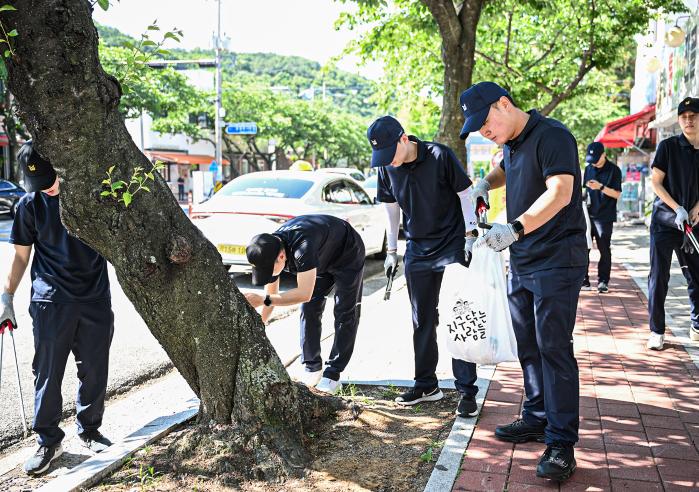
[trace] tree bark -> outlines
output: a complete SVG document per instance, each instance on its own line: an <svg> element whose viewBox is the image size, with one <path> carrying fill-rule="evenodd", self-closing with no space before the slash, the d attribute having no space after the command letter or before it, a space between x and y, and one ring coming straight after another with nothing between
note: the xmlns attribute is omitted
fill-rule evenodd
<svg viewBox="0 0 699 492"><path fill-rule="evenodd" d="M482 9L485 0L465 0L458 9L451 0L421 0L430 11L438 26L442 40L442 50L441 54L445 69L444 78L444 94L438 132L435 140L449 146L466 164L466 149L463 141L459 137L463 123L463 118L459 102L460 93L472 85L472 76L475 62L476 32Z"/></svg>
<svg viewBox="0 0 699 492"><path fill-rule="evenodd" d="M296 388L267 338L259 315L251 308L225 271L219 254L182 212L164 180L157 174L150 192L139 192L128 208L109 197L100 197L107 168L115 165L114 176L128 182L137 166L150 170L150 163L130 138L118 109L121 91L118 81L104 72L98 58L97 33L92 20L90 3L86 0L25 0L15 3L17 11L0 13L7 32L16 28L19 35L11 40L16 55L6 61L9 74L9 88L16 98L20 116L34 138L37 150L52 162L61 180L61 218L67 229L105 257L113 265L124 291L200 400L200 421L235 425L245 435L278 456L287 472L302 465L306 454L302 446L302 417Z"/></svg>

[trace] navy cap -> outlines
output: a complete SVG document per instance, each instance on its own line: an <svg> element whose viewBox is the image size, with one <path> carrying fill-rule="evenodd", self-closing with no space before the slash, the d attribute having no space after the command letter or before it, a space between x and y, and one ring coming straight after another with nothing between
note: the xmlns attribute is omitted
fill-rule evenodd
<svg viewBox="0 0 699 492"><path fill-rule="evenodd" d="M393 160L396 152L397 144L400 139L405 132L400 123L394 118L390 116L383 116L374 121L369 127L367 131L367 136L372 148L371 168L389 165Z"/></svg>
<svg viewBox="0 0 699 492"><path fill-rule="evenodd" d="M597 163L600 159L602 154L604 153L605 149L602 143L598 142L592 142L587 148L585 161L588 163Z"/></svg>
<svg viewBox="0 0 699 492"><path fill-rule="evenodd" d="M274 281L273 271L274 265L282 247L281 239L271 234L264 233L254 236L246 249L246 255L249 263L253 266L252 271L252 284L256 286L266 285Z"/></svg>
<svg viewBox="0 0 699 492"><path fill-rule="evenodd" d="M51 188L55 182L56 178L55 170L49 161L40 156L38 152L33 147L33 140L28 140L19 150L17 156L18 161L24 174L24 183L26 191L31 192L37 192Z"/></svg>
<svg viewBox="0 0 699 492"><path fill-rule="evenodd" d="M677 111L678 116L687 111L691 111L695 113L699 113L699 98L687 97L679 103Z"/></svg>
<svg viewBox="0 0 699 492"><path fill-rule="evenodd" d="M503 96L510 97L509 93L497 84L492 82L481 82L472 86L461 94L460 99L460 104L465 120L460 136L461 139L465 139L469 133L477 131L483 126L488 115L491 104L497 101Z"/></svg>

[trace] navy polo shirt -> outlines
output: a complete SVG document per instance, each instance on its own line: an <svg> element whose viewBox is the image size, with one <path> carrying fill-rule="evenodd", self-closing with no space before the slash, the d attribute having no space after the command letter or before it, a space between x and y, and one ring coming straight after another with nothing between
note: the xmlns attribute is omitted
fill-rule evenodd
<svg viewBox="0 0 699 492"><path fill-rule="evenodd" d="M273 234L282 239L286 251L287 261L284 271L294 274L317 268L317 274L321 274L348 266L358 260L357 256L361 256L360 261L364 262L364 248L361 238L348 222L334 216L318 214L298 216L288 221Z"/></svg>
<svg viewBox="0 0 699 492"><path fill-rule="evenodd" d="M42 192L28 193L20 200L12 228L9 242L18 245L35 247L31 268L32 290L31 301L63 303L86 303L110 298L109 282L106 262L103 257L78 239L70 235L61 222L59 210L59 200L57 196L52 197Z"/></svg>
<svg viewBox="0 0 699 492"><path fill-rule="evenodd" d="M699 200L699 152L686 138L683 133L663 140L659 144L651 167L658 169L666 173L662 185L676 202L689 211ZM676 225L674 224L675 212L657 196L654 202L651 220L654 222L676 230Z"/></svg>
<svg viewBox="0 0 699 492"><path fill-rule="evenodd" d="M588 187L587 190L591 203L588 207L590 218L602 222L612 222L616 221L617 207L617 199L608 196L599 190L594 190ZM617 191L621 191L621 170L612 162L607 159L605 163L600 169L591 164L587 165L584 173L583 184L585 184L590 180L596 180L606 187Z"/></svg>
<svg viewBox="0 0 699 492"><path fill-rule="evenodd" d="M551 219L535 231L528 233L510 246L510 262L512 271L517 274L524 275L543 270L556 268L586 266L588 262L587 245L585 235L586 227L582 208L581 177L576 140L567 128L557 120L547 118L532 110L528 121L522 132L513 140L504 145L502 167L506 175L506 204L508 221L512 222L529 209L532 205L546 190L546 179L554 175L567 174L574 176L573 194L570 202Z"/></svg>
<svg viewBox="0 0 699 492"><path fill-rule="evenodd" d="M452 150L441 144L421 141L413 136L408 138L417 144L417 158L413 162L405 163L397 167L385 166L378 169L377 201L389 203L397 202L403 213L403 227L407 241L406 262L426 262L437 268L449 263L464 261L463 256L465 228L460 200L457 194L471 186L471 181Z"/></svg>

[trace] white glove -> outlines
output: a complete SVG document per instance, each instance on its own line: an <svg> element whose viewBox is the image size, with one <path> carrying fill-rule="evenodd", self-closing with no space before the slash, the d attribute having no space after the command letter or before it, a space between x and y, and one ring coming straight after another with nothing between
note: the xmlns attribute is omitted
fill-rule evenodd
<svg viewBox="0 0 699 492"><path fill-rule="evenodd" d="M394 272L398 265L398 256L396 252L388 252L386 258L384 262L384 270L387 277Z"/></svg>
<svg viewBox="0 0 699 492"><path fill-rule="evenodd" d="M684 223L687 222L689 217L687 211L681 206L675 210L676 216L675 223L678 228L683 231L684 229Z"/></svg>
<svg viewBox="0 0 699 492"><path fill-rule="evenodd" d="M501 224L495 223L490 230L488 230L484 236L484 238L486 245L497 252L502 251L518 240L519 236L515 231L513 226L510 224Z"/></svg>
<svg viewBox="0 0 699 492"><path fill-rule="evenodd" d="M13 295L5 292L0 296L0 308L2 309L2 313L0 317L0 324L10 321L15 329L17 326L14 310L13 303Z"/></svg>
<svg viewBox="0 0 699 492"><path fill-rule="evenodd" d="M465 244L464 251L466 264L467 268L470 264L472 257L472 252L474 244L477 240L478 236L476 235L465 236Z"/></svg>
<svg viewBox="0 0 699 492"><path fill-rule="evenodd" d="M480 179L473 187L471 194L471 196L474 206L474 208L477 212L477 206L478 198L483 198L485 202L487 207L489 207L488 193L490 189L490 185L486 179Z"/></svg>

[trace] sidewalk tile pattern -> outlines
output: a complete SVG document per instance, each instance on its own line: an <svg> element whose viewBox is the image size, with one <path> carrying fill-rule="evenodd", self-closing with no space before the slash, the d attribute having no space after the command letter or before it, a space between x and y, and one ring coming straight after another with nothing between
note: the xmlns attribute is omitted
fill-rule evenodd
<svg viewBox="0 0 699 492"><path fill-rule="evenodd" d="M615 268L610 293L582 292L580 299L575 332L575 347L580 373L580 439L576 448L577 470L568 482L561 484L537 478L534 471L545 446L539 443L511 444L496 440L493 434L496 426L508 423L518 416L523 397L522 373L517 362L498 365L472 439L465 453L460 472L453 487L453 491L543 491L550 490L573 491L678 491L699 490L699 370L682 346L673 342L670 330L664 351L647 351L645 345L649 331L646 298L623 268Z"/></svg>

